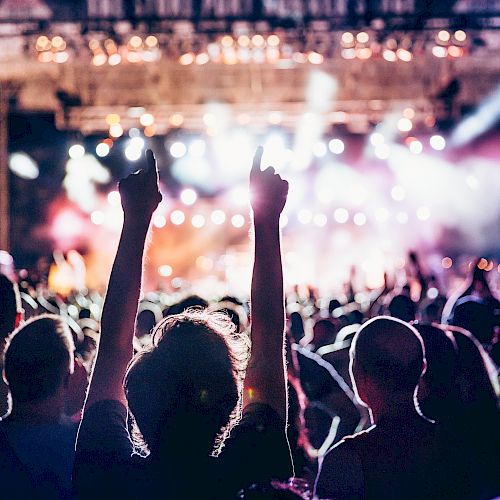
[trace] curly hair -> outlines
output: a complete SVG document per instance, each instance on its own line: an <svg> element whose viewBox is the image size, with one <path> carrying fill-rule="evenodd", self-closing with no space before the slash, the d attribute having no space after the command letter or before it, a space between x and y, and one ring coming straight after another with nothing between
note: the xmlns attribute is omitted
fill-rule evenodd
<svg viewBox="0 0 500 500"><path fill-rule="evenodd" d="M243 382L249 355L250 340L246 333L238 334L230 318L222 312L210 312L205 309L188 309L182 313L166 317L155 326L152 335L152 344L136 354L130 363L123 382L132 419L132 439L139 454L158 454L167 440L171 440L172 434L180 436L183 429L191 433L195 431L203 433L203 437L209 440L213 455L217 455L222 448L224 441L241 416L241 405Z"/></svg>

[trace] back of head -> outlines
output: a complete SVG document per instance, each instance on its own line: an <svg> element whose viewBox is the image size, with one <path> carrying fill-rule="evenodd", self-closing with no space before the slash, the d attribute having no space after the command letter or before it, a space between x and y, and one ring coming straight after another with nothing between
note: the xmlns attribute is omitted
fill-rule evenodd
<svg viewBox="0 0 500 500"><path fill-rule="evenodd" d="M12 332L16 328L16 324L19 312L21 311L21 300L17 284L4 275L0 273L0 339L4 338Z"/></svg>
<svg viewBox="0 0 500 500"><path fill-rule="evenodd" d="M395 296L391 301L388 307L389 309L389 313L392 317L397 318L403 321L409 322L415 320L416 308L415 304L412 300L408 295L401 294Z"/></svg>
<svg viewBox="0 0 500 500"><path fill-rule="evenodd" d="M443 329L436 326L425 324L418 324L414 326L422 337L425 348L427 367L425 374L419 387L418 398L422 411L426 416L439 422L452 420L456 417L458 410L458 397L455 384L458 368L458 360L457 347L452 334Z"/></svg>
<svg viewBox="0 0 500 500"><path fill-rule="evenodd" d="M352 372L357 386L359 381L355 373L360 373L377 384L381 391L388 393L413 393L425 369L425 354L423 342L417 331L410 325L398 319L385 316L379 316L370 320L363 325L355 336L351 348Z"/></svg>
<svg viewBox="0 0 500 500"><path fill-rule="evenodd" d="M41 401L55 394L64 382L68 374L73 373L74 361L73 355L74 345L70 331L62 318L54 315L44 315L31 319L13 333L5 355L5 374L14 402L30 402Z"/></svg>
<svg viewBox="0 0 500 500"><path fill-rule="evenodd" d="M457 326L465 329L472 333L479 342L486 344L492 341L495 323L495 317L493 308L489 307L485 301L472 296L466 296L459 299L455 306L452 314L448 321L449 325Z"/></svg>
<svg viewBox="0 0 500 500"><path fill-rule="evenodd" d="M142 447L157 455L163 453L165 444L170 451L186 444L188 440L206 448L207 455L213 449L217 434L232 424L231 416L236 417L238 410L237 405L240 397L244 370L248 353L248 337L234 337L234 325L226 315L199 310L189 311L163 319L153 330L153 345L137 354L131 362L125 378L125 388L129 406L143 439Z"/></svg>

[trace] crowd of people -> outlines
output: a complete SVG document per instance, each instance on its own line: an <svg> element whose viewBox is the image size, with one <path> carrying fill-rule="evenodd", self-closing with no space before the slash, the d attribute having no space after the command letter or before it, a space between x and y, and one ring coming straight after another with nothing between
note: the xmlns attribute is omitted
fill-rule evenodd
<svg viewBox="0 0 500 500"><path fill-rule="evenodd" d="M2 498L39 499L108 498L237 499L292 498L319 499L491 499L500 495L499 356L500 306L486 270L474 261L461 289L440 292L422 270L416 253L410 253L411 272L405 284L391 286L387 277L384 287L358 300L350 286L342 296L324 299L311 288L305 293L298 288L284 295L279 219L287 198L288 184L271 167L261 170L262 149L258 149L249 175L253 221L254 264L249 303L230 296L209 300L193 295L169 302L164 293L141 294L143 256L152 215L161 200L155 158L148 150L145 168L121 181L119 186L124 214L123 227L105 298L94 292L78 290L63 299L0 274L0 343L4 381L0 386L0 485Z"/></svg>

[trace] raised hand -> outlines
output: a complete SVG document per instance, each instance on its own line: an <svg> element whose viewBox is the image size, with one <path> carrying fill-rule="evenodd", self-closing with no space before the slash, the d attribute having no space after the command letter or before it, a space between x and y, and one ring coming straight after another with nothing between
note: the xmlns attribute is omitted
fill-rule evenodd
<svg viewBox="0 0 500 500"><path fill-rule="evenodd" d="M136 219L145 220L149 220L161 201L162 197L158 185L158 172L155 158L152 150L146 150L146 157L147 164L146 169L138 171L129 175L119 183L119 190L121 197L122 206L126 217Z"/></svg>
<svg viewBox="0 0 500 500"><path fill-rule="evenodd" d="M262 171L261 168L261 162L263 151L263 147L258 147L255 153L252 167L250 175L250 188L252 209L256 220L269 219L278 219L283 209L286 202L288 191L288 182L280 177L280 175L276 174L274 168L269 167Z"/></svg>

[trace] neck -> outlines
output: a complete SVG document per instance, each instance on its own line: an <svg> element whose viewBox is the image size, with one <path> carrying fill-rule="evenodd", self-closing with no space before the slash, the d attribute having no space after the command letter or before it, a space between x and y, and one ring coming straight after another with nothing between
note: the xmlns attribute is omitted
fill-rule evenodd
<svg viewBox="0 0 500 500"><path fill-rule="evenodd" d="M406 394L397 393L383 398L376 398L373 402L370 400L370 407L373 423L378 423L381 419L388 418L419 417L420 415L415 405L414 399L412 394Z"/></svg>
<svg viewBox="0 0 500 500"><path fill-rule="evenodd" d="M8 418L12 422L30 424L35 425L56 423L60 422L63 411L63 403L60 398L56 395L40 401L20 402L13 399L12 407L12 411Z"/></svg>

